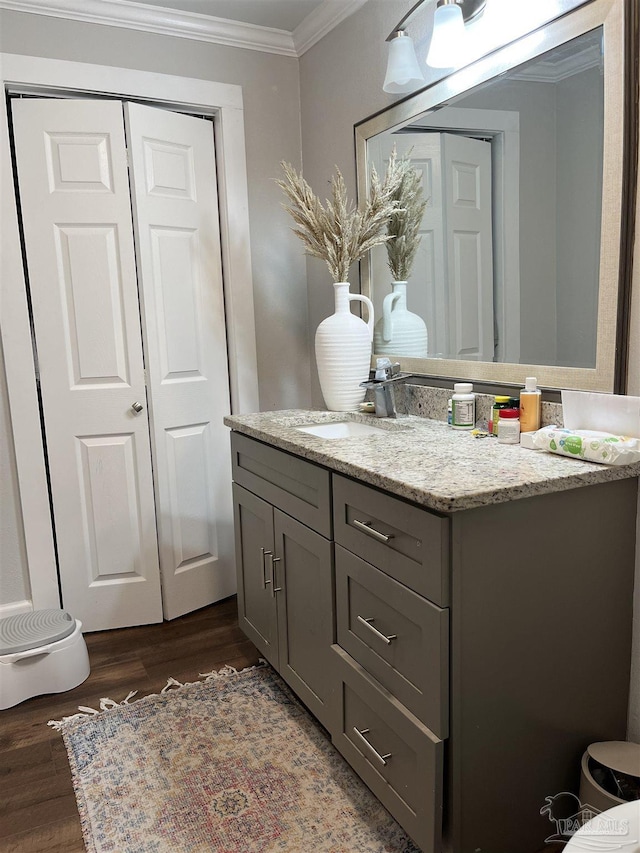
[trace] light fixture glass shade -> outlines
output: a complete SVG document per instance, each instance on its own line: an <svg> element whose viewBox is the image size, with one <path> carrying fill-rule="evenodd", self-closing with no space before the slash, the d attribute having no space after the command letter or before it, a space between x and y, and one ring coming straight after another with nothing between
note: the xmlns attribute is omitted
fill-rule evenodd
<svg viewBox="0 0 640 853"><path fill-rule="evenodd" d="M448 68L457 66L463 53L466 36L464 26L462 10L457 4L450 3L438 7L435 12L432 38L426 61L427 65L437 68Z"/></svg>
<svg viewBox="0 0 640 853"><path fill-rule="evenodd" d="M412 38L405 31L399 30L389 44L388 63L383 88L385 92L396 94L414 91L419 86L424 83L424 77L418 63Z"/></svg>

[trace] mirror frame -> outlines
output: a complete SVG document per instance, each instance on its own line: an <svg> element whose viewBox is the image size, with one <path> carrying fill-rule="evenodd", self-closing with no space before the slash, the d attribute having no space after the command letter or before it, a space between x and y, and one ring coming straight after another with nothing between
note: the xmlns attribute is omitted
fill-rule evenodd
<svg viewBox="0 0 640 853"><path fill-rule="evenodd" d="M627 369L638 152L637 65L633 60L638 41L638 14L634 7L635 0L592 0L581 6L400 101L355 125L356 169L359 199L365 198L368 191L367 140L383 132L403 127L430 110L467 91L597 27L603 27L604 71L604 103L602 209L596 354L595 368L585 368L397 356L403 371L441 378L473 380L504 385L522 385L527 376L536 375L539 385L546 388L625 393ZM370 259L368 254L360 263L361 292L370 298L372 288Z"/></svg>

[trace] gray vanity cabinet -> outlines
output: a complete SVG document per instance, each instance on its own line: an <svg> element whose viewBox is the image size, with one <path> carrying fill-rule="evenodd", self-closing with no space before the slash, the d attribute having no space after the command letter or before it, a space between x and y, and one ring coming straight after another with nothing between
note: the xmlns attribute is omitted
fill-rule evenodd
<svg viewBox="0 0 640 853"><path fill-rule="evenodd" d="M234 481L233 487L238 589L239 624L260 651L322 723L329 726L331 684L329 668L331 644L334 638L333 615L333 545L330 539L278 508L277 503L293 511L297 502L304 504L307 519L327 530L331 529L328 494L328 472L235 434L232 441ZM250 482L254 491L250 491L238 482ZM268 493L273 503L263 498Z"/></svg>
<svg viewBox="0 0 640 853"><path fill-rule="evenodd" d="M581 754L592 741L625 740L630 674L632 610L638 486L637 477L585 485L442 514L234 432L233 439L240 625L330 732L335 746L425 853L536 853L557 829L543 809L555 795L578 790Z"/></svg>

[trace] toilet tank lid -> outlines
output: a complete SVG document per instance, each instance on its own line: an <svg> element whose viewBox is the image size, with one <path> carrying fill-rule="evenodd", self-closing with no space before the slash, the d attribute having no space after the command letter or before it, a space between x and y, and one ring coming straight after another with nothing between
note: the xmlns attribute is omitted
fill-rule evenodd
<svg viewBox="0 0 640 853"><path fill-rule="evenodd" d="M73 633L76 624L75 620L68 612L58 609L44 609L13 615L0 619L0 656L28 650L61 640Z"/></svg>

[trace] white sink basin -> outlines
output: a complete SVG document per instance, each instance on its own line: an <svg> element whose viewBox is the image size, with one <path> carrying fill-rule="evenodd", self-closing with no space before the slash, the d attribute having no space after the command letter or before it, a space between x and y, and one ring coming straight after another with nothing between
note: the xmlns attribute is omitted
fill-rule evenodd
<svg viewBox="0 0 640 853"><path fill-rule="evenodd" d="M385 430L380 427L355 421L341 421L339 422L330 422L296 427L297 430L303 432L320 437L330 439L340 439L352 437L359 437L371 435L384 435Z"/></svg>

